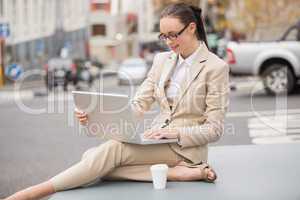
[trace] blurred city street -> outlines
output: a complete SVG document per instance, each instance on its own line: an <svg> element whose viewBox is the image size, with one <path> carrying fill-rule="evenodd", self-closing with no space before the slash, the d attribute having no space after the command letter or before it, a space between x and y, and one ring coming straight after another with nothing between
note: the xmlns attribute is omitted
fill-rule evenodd
<svg viewBox="0 0 300 200"><path fill-rule="evenodd" d="M2 100L8 97L7 93L4 95L0 92L0 108L1 112L0 151L5 153L0 153L0 159L2 175L0 178L1 187L0 196L4 196L12 192L30 185L35 184L53 176L69 166L77 162L84 151L90 147L96 146L103 142L95 137L88 137L83 135L79 135L78 126L73 115L73 99L69 92L60 92L49 94L49 96L39 95L44 89L37 87L31 90L37 92L38 96L23 97L22 104L29 109L35 111L42 109L49 109L50 105L54 107L42 114L27 114L13 98L7 101ZM244 86L239 78L234 78L236 84L244 87L230 92L230 106L225 125L226 129L225 133L221 140L211 146L256 144L281 143L296 143L300 141L300 92L287 97L279 97L275 98L268 96L262 91L251 95L252 88ZM103 78L103 92L109 92L125 94L131 94L131 90L129 86L118 86L116 76L109 76ZM272 119L264 122L263 117ZM283 123L283 127L277 126ZM153 110L157 110L156 105Z"/></svg>
<svg viewBox="0 0 300 200"><path fill-rule="evenodd" d="M257 0L137 0L42 0L0 0L0 158L0 200L22 189L45 181L79 161L83 153L89 148L105 142L96 137L89 137L79 133L80 125L74 114L75 107L71 91L84 91L123 94L133 97L138 88L145 79L153 63L154 56L160 52L171 51L166 42L170 40L168 32L166 41L161 40L160 21L160 13L167 5L177 2L185 2L202 8L201 14L204 20L209 50L227 63L230 70L230 81L229 108L226 115L224 133L220 140L208 146L217 149L217 156L219 147L232 151L233 147L245 152L249 149L257 154L262 150L268 155L272 155L265 146L273 144L282 145L280 152L288 152L300 144L300 1L296 0L261 1ZM160 112L158 105L154 104L151 111L153 117ZM264 165L262 156L257 166ZM283 153L282 157L293 158L294 154L287 156ZM300 169L295 169L296 179ZM272 171L267 163L266 170ZM242 155L235 151L237 157ZM284 188L279 188L285 191L290 191ZM181 34L177 33L176 38Z"/></svg>

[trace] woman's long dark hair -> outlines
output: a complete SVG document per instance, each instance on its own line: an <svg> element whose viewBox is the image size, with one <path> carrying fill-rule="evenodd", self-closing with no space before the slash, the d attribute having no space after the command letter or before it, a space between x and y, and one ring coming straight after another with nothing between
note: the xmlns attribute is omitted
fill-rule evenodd
<svg viewBox="0 0 300 200"><path fill-rule="evenodd" d="M160 19L164 17L173 17L178 18L181 22L182 24L187 25L193 22L197 25L197 33L196 35L198 39L199 40L203 40L208 48L208 45L204 24L202 17L202 12L201 8L183 3L178 3L176 4L172 4L168 6L161 12Z"/></svg>

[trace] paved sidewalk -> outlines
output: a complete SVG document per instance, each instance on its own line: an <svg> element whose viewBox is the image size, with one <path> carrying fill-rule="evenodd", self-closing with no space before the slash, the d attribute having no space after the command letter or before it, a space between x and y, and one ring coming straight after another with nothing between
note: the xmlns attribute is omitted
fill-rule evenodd
<svg viewBox="0 0 300 200"><path fill-rule="evenodd" d="M19 89L20 90L16 90L16 86L17 85L12 82L6 82L6 84L2 87L0 87L0 103L13 102L13 101L18 99L27 100L33 99L35 97L43 97L48 95L48 92L45 86L45 83L42 77L38 78L40 79L23 81L21 85L18 85ZM104 78L113 77L117 75L117 66L115 65L110 65L112 66L107 66L101 70L100 75L100 77Z"/></svg>
<svg viewBox="0 0 300 200"><path fill-rule="evenodd" d="M19 84L19 88L18 92L17 92L15 84L11 83L7 83L5 86L0 88L0 103L12 102L17 99L28 100L32 99L35 97L42 97L47 95L47 90L45 86L44 80L36 80L32 81L24 81L21 86ZM231 90L244 91L246 91L251 92L254 87L258 86L259 87L255 89L261 90L262 86L260 82L259 81L258 83L256 78L251 78L247 77L237 78L233 77L230 84ZM111 67L106 67L108 68L103 69L102 74L103 78L105 78L118 75L117 74L115 69Z"/></svg>
<svg viewBox="0 0 300 200"><path fill-rule="evenodd" d="M13 102L13 101L18 99L27 100L32 99L36 96L45 96L47 93L44 83L41 79L36 81L24 81L21 86L13 83L8 83L2 87L0 89L0 103Z"/></svg>
<svg viewBox="0 0 300 200"><path fill-rule="evenodd" d="M201 182L168 182L166 190L153 190L152 183L138 182L101 182L96 185L57 193L49 200L96 200L101 199L112 200L119 199L142 200L162 199L183 200L181 199L196 200L202 199L209 200L213 199L228 200L286 200L300 200L300 194L299 188L300 182L300 162L299 158L300 152L300 148L299 144L273 144L271 145L250 145L210 147L210 154L209 159L211 164L218 174L218 179L216 183L212 184Z"/></svg>
<svg viewBox="0 0 300 200"><path fill-rule="evenodd" d="M41 88L45 86L45 84L43 80L34 80L30 81L26 81L22 82L21 89L25 89L29 90ZM16 85L15 84L11 82L7 82L3 87L0 87L0 92L5 91L12 91L14 90Z"/></svg>

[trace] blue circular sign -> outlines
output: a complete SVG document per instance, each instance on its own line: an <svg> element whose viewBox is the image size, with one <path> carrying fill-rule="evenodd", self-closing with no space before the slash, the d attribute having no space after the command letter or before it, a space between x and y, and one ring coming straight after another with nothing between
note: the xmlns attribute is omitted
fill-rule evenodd
<svg viewBox="0 0 300 200"><path fill-rule="evenodd" d="M9 78L15 81L19 79L23 73L23 67L22 69L21 65L15 63L8 65L5 69L5 75Z"/></svg>

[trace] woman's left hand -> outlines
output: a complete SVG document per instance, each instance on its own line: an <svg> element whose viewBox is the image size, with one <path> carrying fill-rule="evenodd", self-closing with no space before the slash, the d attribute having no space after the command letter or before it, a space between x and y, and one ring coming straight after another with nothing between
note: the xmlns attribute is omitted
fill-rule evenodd
<svg viewBox="0 0 300 200"><path fill-rule="evenodd" d="M144 136L145 138L150 139L164 139L162 138L171 139L177 138L179 137L179 133L178 130L174 129L166 128L160 128L162 129L153 130L149 130L145 131Z"/></svg>

